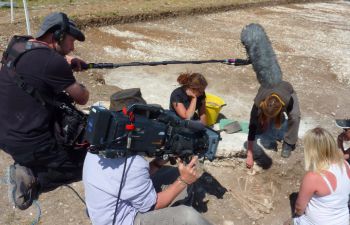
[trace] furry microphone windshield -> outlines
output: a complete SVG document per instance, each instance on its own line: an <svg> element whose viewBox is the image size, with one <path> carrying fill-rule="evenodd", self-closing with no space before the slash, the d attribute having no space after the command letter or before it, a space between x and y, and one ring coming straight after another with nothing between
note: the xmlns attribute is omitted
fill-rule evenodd
<svg viewBox="0 0 350 225"><path fill-rule="evenodd" d="M252 23L248 25L242 30L241 37L241 43L245 46L248 56L251 61L258 80L260 84L264 87L271 87L277 84L282 81L282 73L275 54L270 41L261 25Z"/></svg>

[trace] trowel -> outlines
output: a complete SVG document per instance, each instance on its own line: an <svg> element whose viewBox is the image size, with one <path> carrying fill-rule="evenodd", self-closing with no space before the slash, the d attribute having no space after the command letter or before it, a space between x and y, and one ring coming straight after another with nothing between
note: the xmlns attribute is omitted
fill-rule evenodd
<svg viewBox="0 0 350 225"><path fill-rule="evenodd" d="M224 125L223 126L220 130L217 131L220 132L224 131L229 134L230 134L238 132L242 130L242 128L239 123L238 121L233 121L228 123Z"/></svg>

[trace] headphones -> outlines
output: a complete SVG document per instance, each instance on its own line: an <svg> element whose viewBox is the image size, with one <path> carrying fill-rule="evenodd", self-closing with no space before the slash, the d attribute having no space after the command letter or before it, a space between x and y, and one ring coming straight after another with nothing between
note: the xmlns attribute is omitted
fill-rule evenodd
<svg viewBox="0 0 350 225"><path fill-rule="evenodd" d="M62 21L58 24L60 25L60 29L56 30L53 34L53 38L58 42L59 45L62 42L65 36L65 34L69 29L69 20L66 14L64 13L58 13L61 15L62 19Z"/></svg>

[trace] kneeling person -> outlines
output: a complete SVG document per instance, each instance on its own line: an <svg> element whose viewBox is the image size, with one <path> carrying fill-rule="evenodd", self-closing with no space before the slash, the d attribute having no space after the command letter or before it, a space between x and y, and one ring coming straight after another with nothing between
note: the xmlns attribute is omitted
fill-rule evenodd
<svg viewBox="0 0 350 225"><path fill-rule="evenodd" d="M0 81L0 147L13 157L15 164L10 167L10 177L12 197L16 207L20 209L25 209L29 207L39 190L46 190L54 188L65 183L81 179L83 162L86 153L85 149L77 150L65 144L58 136L55 128L57 112L57 108L51 103L65 91L75 103L83 105L87 103L89 96L89 91L74 78L72 69L79 71L84 62L79 59L66 56L74 49L74 41L85 41L85 36L64 13L52 13L45 18L35 38L25 36L18 38L14 37L14 42L11 42L1 62Z"/></svg>

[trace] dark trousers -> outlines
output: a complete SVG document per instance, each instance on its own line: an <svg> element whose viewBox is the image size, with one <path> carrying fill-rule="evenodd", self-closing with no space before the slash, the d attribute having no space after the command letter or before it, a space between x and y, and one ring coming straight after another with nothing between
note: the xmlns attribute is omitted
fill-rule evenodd
<svg viewBox="0 0 350 225"><path fill-rule="evenodd" d="M190 205L194 194L193 185L190 185L188 188L183 190L174 200L171 204L171 207L166 207L162 209L152 210L148 212L144 213L137 213L133 225L151 225L155 224L164 225L179 225L177 224L196 225L200 224L203 225L212 225L204 217L193 208ZM176 180L179 175L178 168L165 166L158 171L151 177L155 188L157 192L164 190Z"/></svg>
<svg viewBox="0 0 350 225"><path fill-rule="evenodd" d="M85 148L77 149L69 148L65 146L58 144L55 139L50 139L34 147L25 146L17 147L4 146L4 150L12 156L15 162L23 166L30 168L38 179L40 191L44 191L51 190L61 185L81 180L82 178L82 170L86 152Z"/></svg>
<svg viewBox="0 0 350 225"><path fill-rule="evenodd" d="M175 181L180 175L177 167L167 166L165 166L160 169L153 175L151 177L154 187L157 193L158 193L164 190ZM175 198L171 204L173 206L179 205L182 204L186 205L191 206L193 201L194 195L195 194L193 189L194 185L192 185L194 184L190 185L185 189Z"/></svg>

